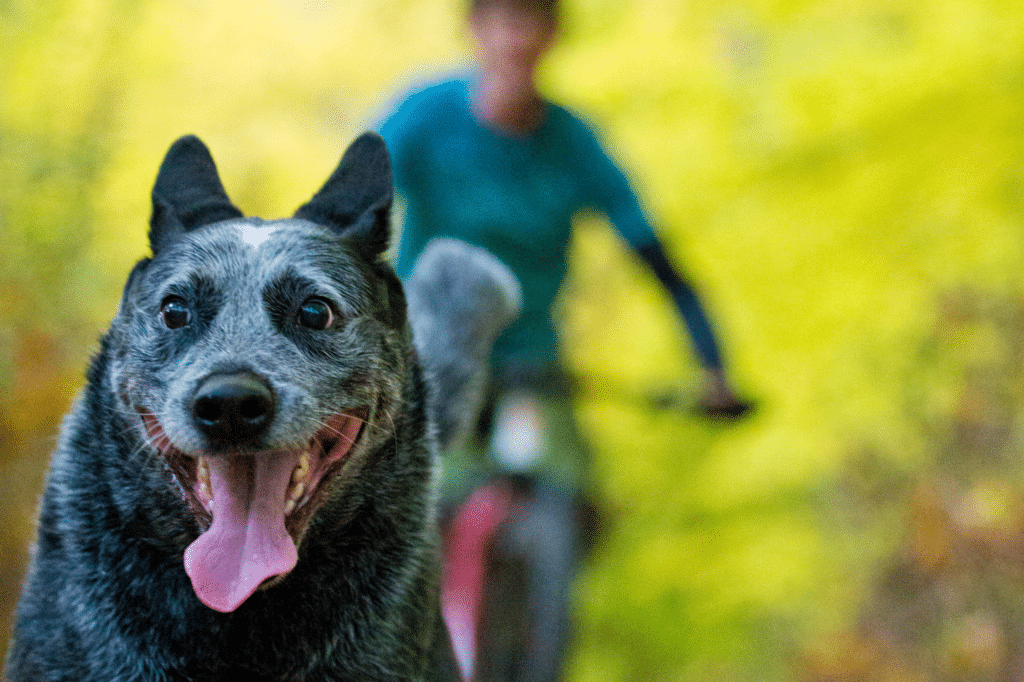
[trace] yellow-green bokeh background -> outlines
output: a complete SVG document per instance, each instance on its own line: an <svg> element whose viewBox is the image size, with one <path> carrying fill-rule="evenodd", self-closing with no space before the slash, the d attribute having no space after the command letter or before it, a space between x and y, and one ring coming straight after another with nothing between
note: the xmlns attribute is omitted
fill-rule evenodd
<svg viewBox="0 0 1024 682"><path fill-rule="evenodd" d="M633 179L669 251L699 287L720 330L733 378L761 404L754 418L730 428L595 392L581 402L610 519L606 536L579 583L579 633L569 675L578 682L629 680L845 680L1012 679L1020 575L1005 577L999 601L941 606L934 637L892 643L872 628L872 613L898 617L901 604L877 596L878 577L906 555L928 565L932 490L956 538L962 502L1014 539L1021 534L1017 367L1024 245L1024 9L1014 0L566 0L564 38L543 68L544 92L591 120ZM10 614L27 554L37 492L61 416L81 384L83 367L115 308L124 277L144 253L149 191L164 150L180 133L198 133L211 147L231 197L248 215L287 216L324 181L345 147L398 89L471 59L460 0L143 0L4 0L0 2L0 553L0 618ZM567 360L581 375L636 388L697 384L695 363L667 300L600 220L581 220L564 308ZM984 472L959 458L967 447L951 435L964 420L1007 432ZM892 495L851 494L849 482L867 479ZM957 580L990 580L969 571Z"/></svg>

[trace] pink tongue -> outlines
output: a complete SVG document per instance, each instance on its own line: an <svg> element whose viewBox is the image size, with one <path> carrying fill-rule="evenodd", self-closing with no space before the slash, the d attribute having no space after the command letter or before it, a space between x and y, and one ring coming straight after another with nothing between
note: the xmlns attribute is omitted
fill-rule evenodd
<svg viewBox="0 0 1024 682"><path fill-rule="evenodd" d="M222 612L234 612L267 578L289 572L297 563L297 549L284 524L285 496L296 461L295 454L226 457L208 457L212 495L212 526L187 548L184 555L185 569L200 600L209 607Z"/></svg>

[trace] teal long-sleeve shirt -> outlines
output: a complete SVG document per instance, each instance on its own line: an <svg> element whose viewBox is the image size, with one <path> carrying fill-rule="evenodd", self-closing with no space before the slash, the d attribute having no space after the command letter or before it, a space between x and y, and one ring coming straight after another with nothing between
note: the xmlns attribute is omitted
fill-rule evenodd
<svg viewBox="0 0 1024 682"><path fill-rule="evenodd" d="M588 125L559 105L548 103L541 126L529 135L515 135L499 131L476 120L471 105L473 76L433 84L408 95L377 126L391 153L395 184L406 210L395 262L399 277L408 277L415 259L432 237L453 236L488 249L509 266L522 282L524 303L522 316L499 338L494 352L497 366L548 368L557 362L558 338L550 312L567 271L567 252L572 235L572 217L584 208L603 212L625 241L650 262L650 252L670 271L668 281L656 265L655 272L668 287L685 318L703 363L714 366L720 363L712 332L691 289L666 264L655 236L624 173L610 160Z"/></svg>

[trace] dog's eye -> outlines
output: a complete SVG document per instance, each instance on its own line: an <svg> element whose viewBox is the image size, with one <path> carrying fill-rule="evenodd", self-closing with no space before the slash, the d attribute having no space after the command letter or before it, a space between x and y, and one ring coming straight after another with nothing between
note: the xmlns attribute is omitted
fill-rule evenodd
<svg viewBox="0 0 1024 682"><path fill-rule="evenodd" d="M298 312L297 319L298 323L305 327L316 330L323 330L328 328L334 323L334 315L330 306L327 302L319 298L313 297L308 299L303 303Z"/></svg>
<svg viewBox="0 0 1024 682"><path fill-rule="evenodd" d="M191 322L191 313L184 300L178 297L168 297L162 304L160 312L160 316L165 326L171 329L175 329L183 327L187 325Z"/></svg>

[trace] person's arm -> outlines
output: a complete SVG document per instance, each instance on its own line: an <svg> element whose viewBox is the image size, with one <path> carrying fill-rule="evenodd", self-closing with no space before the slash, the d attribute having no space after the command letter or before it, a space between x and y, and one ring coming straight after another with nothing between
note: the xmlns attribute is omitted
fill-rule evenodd
<svg viewBox="0 0 1024 682"><path fill-rule="evenodd" d="M723 363L711 324L694 289L678 272L671 264L658 241L652 239L650 243L636 247L636 251L651 269L653 273L670 294L692 338L696 352L703 367L721 370Z"/></svg>
<svg viewBox="0 0 1024 682"><path fill-rule="evenodd" d="M647 219L625 175L608 156L592 133L581 124L583 131L579 138L581 143L576 153L577 161L584 160L590 189L590 202L606 214L612 224L632 249L641 257L670 295L689 332L698 358L704 370L704 392L701 400L705 411L714 416L740 416L749 410L750 404L737 398L725 374L722 357L714 330L695 290L670 262Z"/></svg>
<svg viewBox="0 0 1024 682"><path fill-rule="evenodd" d="M751 405L736 396L726 376L715 335L695 290L678 272L669 261L660 244L656 240L645 245L639 246L636 250L670 294L688 329L704 371L704 392L701 398L702 407L711 416L739 417L749 411Z"/></svg>
<svg viewBox="0 0 1024 682"><path fill-rule="evenodd" d="M588 202L603 212L628 245L642 258L671 296L692 338L698 358L705 368L721 369L723 363L713 329L693 288L670 262L660 244L625 175L608 156L592 132L581 122L576 120L574 161L583 175L587 188L586 193Z"/></svg>

